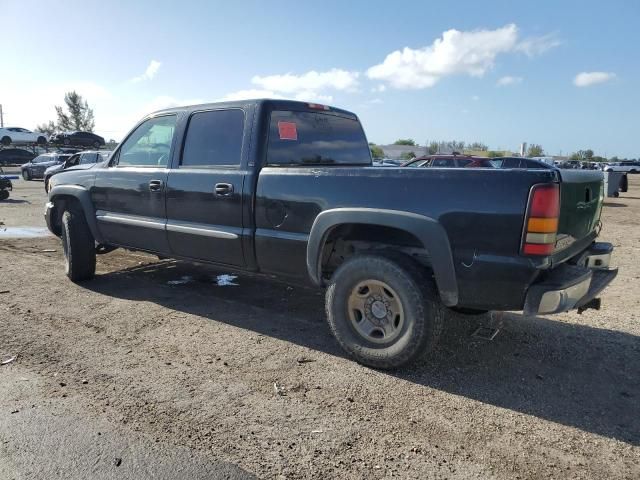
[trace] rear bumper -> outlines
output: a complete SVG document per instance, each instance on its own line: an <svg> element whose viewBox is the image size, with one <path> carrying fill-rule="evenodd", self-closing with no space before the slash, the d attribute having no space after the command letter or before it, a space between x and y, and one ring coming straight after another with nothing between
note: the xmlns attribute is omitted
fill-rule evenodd
<svg viewBox="0 0 640 480"><path fill-rule="evenodd" d="M616 276L618 271L608 267L613 247L608 243L595 243L572 264L563 264L554 269L547 271L542 280L532 285L527 292L524 308L525 315L549 314L564 312L574 309L580 309L591 303L609 284Z"/></svg>

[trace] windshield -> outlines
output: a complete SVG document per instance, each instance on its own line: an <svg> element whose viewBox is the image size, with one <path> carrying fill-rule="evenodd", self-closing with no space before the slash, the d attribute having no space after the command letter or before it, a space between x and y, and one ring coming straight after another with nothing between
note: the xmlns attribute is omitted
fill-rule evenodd
<svg viewBox="0 0 640 480"><path fill-rule="evenodd" d="M275 111L271 114L267 160L269 165L318 165L329 164L352 165L371 165L371 154L365 135L359 121L355 118L349 118L329 113L323 113L304 111Z"/></svg>

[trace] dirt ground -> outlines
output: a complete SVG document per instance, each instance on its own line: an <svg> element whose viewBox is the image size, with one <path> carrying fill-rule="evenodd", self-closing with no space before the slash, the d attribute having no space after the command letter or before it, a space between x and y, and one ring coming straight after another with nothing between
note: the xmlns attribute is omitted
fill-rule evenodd
<svg viewBox="0 0 640 480"><path fill-rule="evenodd" d="M0 478L292 478L357 479L363 478L640 479L640 175L631 178L630 192L606 201L601 239L614 242L619 275L603 296L603 310L535 318L505 313L501 331L492 342L471 336L479 324L494 324L497 318L450 318L437 351L422 362L400 372L388 373L367 369L344 357L325 325L321 292L241 274L228 286L217 285L217 275L233 273L119 250L99 257L96 279L76 286L64 277L60 244L56 237L0 238L0 357L18 356L11 364L0 366ZM45 196L42 183L16 181L10 202L0 202L0 227L41 226ZM186 283L168 283L190 276Z"/></svg>

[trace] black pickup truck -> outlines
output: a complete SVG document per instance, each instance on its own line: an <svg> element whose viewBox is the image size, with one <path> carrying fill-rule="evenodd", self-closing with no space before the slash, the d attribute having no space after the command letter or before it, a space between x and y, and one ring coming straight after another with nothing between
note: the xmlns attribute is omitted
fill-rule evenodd
<svg viewBox="0 0 640 480"><path fill-rule="evenodd" d="M52 177L45 217L50 230L62 238L67 274L72 281L89 280L95 273L96 255L119 247L286 278L326 288L326 310L330 327L341 346L360 363L379 368L396 368L432 347L450 310L472 313L490 310L517 310L534 316L599 306L597 296L618 272L608 267L613 247L608 243L597 243L603 197L601 172L566 172L555 169L523 170L484 168L374 168L368 143L358 118L350 112L321 105L279 100L257 100L193 106L160 111L146 117L128 134L109 160L83 170L62 172Z"/></svg>

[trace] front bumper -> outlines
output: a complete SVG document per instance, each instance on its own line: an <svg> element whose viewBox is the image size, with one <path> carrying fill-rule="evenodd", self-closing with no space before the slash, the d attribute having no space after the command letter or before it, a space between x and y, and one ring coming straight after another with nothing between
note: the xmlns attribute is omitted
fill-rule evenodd
<svg viewBox="0 0 640 480"><path fill-rule="evenodd" d="M603 291L616 276L618 271L609 267L610 260L613 247L610 243L594 243L591 247L578 257L547 272L541 280L530 287L527 293L524 308L525 315L551 314L565 312L574 309L580 309L590 306L599 293Z"/></svg>
<svg viewBox="0 0 640 480"><path fill-rule="evenodd" d="M59 232L56 232L54 226L54 217L53 219L54 211L54 204L51 202L47 202L45 206L45 210L44 215L47 227L54 235L59 236Z"/></svg>

